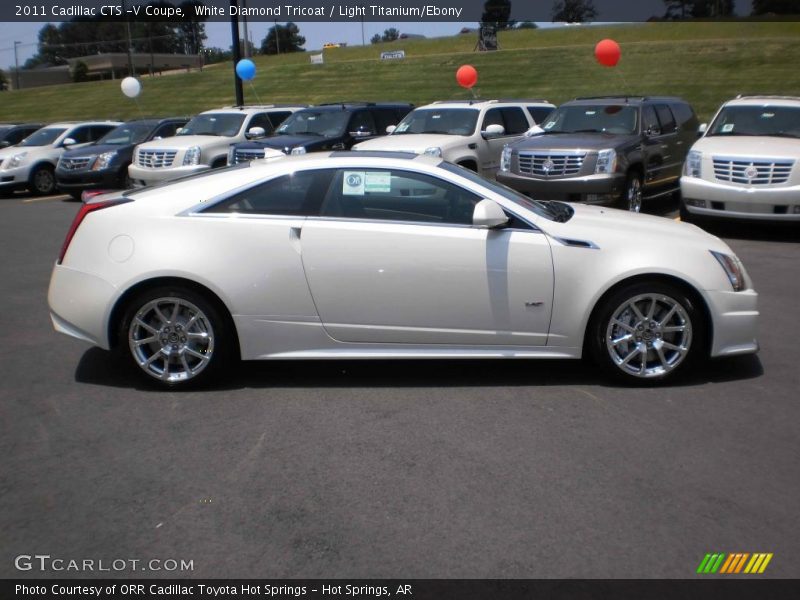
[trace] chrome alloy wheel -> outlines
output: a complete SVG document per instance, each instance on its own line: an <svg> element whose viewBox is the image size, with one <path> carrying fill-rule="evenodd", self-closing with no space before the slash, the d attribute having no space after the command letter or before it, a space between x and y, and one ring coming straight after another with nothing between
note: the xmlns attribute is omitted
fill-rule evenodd
<svg viewBox="0 0 800 600"><path fill-rule="evenodd" d="M198 307L183 298L165 297L150 301L139 309L132 319L128 333L129 347L136 362L148 375L168 383L176 383L191 379L199 374L210 363L214 349L214 333L209 319Z"/></svg>
<svg viewBox="0 0 800 600"><path fill-rule="evenodd" d="M642 188L640 179L636 176L632 176L628 182L626 194L627 207L629 211L637 213L641 211L642 201Z"/></svg>
<svg viewBox="0 0 800 600"><path fill-rule="evenodd" d="M641 378L655 378L663 376L678 366L688 355L692 341L692 325L686 310L680 303L668 296L661 294L642 294L629 299L620 305L612 314L607 326L605 338L607 350L613 363L626 374Z"/></svg>

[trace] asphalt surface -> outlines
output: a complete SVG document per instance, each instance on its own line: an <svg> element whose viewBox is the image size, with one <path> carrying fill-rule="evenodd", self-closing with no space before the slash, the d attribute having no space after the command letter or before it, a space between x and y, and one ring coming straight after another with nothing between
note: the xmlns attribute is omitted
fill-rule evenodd
<svg viewBox="0 0 800 600"><path fill-rule="evenodd" d="M0 283L0 577L100 576L91 572L17 571L15 556L41 554L68 560L165 559L193 561L193 571L121 571L123 576L498 578L557 577L691 577L706 552L774 552L765 577L800 577L800 437L798 319L800 233L796 228L728 227L720 232L744 261L760 293L762 351L758 356L714 361L686 382L668 388L642 389L611 386L589 365L572 361L243 363L225 388L188 393L152 391L111 355L52 331L45 298L50 270L77 204L57 198L16 197L0 200ZM669 217L673 206L655 207Z"/></svg>

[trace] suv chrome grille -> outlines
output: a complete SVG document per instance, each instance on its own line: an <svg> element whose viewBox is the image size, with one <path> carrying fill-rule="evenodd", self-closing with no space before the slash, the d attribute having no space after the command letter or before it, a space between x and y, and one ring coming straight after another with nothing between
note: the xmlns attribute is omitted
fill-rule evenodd
<svg viewBox="0 0 800 600"><path fill-rule="evenodd" d="M252 161L252 160L264 158L264 149L236 149L234 155L234 164L237 164Z"/></svg>
<svg viewBox="0 0 800 600"><path fill-rule="evenodd" d="M522 174L534 175L544 177L577 175L581 170L586 153L560 152L534 153L532 152L520 152L518 157L519 165L519 172Z"/></svg>
<svg viewBox="0 0 800 600"><path fill-rule="evenodd" d="M714 174L718 180L743 184L766 185L787 183L795 161L791 159L753 159L713 157Z"/></svg>
<svg viewBox="0 0 800 600"><path fill-rule="evenodd" d="M177 150L151 150L141 149L137 151L136 160L136 165L147 168L164 168L172 166L174 160L177 154Z"/></svg>
<svg viewBox="0 0 800 600"><path fill-rule="evenodd" d="M60 162L60 166L65 170L79 170L84 169L88 166L90 162L94 157L82 157L78 158L61 158Z"/></svg>

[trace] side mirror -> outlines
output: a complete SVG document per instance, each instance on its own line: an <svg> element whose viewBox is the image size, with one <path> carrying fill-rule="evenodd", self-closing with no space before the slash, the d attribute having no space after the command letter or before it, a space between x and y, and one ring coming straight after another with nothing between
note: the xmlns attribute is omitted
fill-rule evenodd
<svg viewBox="0 0 800 600"><path fill-rule="evenodd" d="M180 134L184 131L184 127L178 127L180 128L176 128L175 133L176 135Z"/></svg>
<svg viewBox="0 0 800 600"><path fill-rule="evenodd" d="M266 130L262 127L251 127L245 134L246 139L254 139L261 138L266 136Z"/></svg>
<svg viewBox="0 0 800 600"><path fill-rule="evenodd" d="M163 137L159 135L160 136L154 136L152 139L152 141L160 140L164 138Z"/></svg>
<svg viewBox="0 0 800 600"><path fill-rule="evenodd" d="M525 133L525 137L532 137L544 134L545 130L538 125L534 125L528 129Z"/></svg>
<svg viewBox="0 0 800 600"><path fill-rule="evenodd" d="M386 127L386 133L389 134L393 133L396 129L396 126L394 125L390 125Z"/></svg>
<svg viewBox="0 0 800 600"><path fill-rule="evenodd" d="M484 139L488 139L498 137L504 135L505 131L504 126L497 124L492 124L487 126L485 130L480 133Z"/></svg>
<svg viewBox="0 0 800 600"><path fill-rule="evenodd" d="M71 146L76 144L77 142L74 138L68 137L62 141L62 146L67 147Z"/></svg>
<svg viewBox="0 0 800 600"><path fill-rule="evenodd" d="M473 216L473 226L479 228L485 228L489 229L498 228L505 226L509 220L502 207L493 200L483 199L475 205Z"/></svg>
<svg viewBox="0 0 800 600"><path fill-rule="evenodd" d="M697 132L698 137L702 137L706 132L708 127L707 123L703 123L699 125Z"/></svg>

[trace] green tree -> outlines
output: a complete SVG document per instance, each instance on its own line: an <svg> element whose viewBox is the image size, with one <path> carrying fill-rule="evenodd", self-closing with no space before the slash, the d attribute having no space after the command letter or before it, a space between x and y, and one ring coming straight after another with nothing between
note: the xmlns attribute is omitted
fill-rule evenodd
<svg viewBox="0 0 800 600"><path fill-rule="evenodd" d="M400 34L399 30L395 28L387 28L384 32L380 40L384 42L389 42L397 40L399 38Z"/></svg>
<svg viewBox="0 0 800 600"><path fill-rule="evenodd" d="M276 25L269 29L266 37L261 41L261 54L272 54L294 52L304 52L305 37L301 36L298 26L294 22L289 22L284 25Z"/></svg>
<svg viewBox="0 0 800 600"><path fill-rule="evenodd" d="M86 63L82 61L78 61L72 71L72 76L73 82L79 83L80 82L88 81L89 77L88 78L89 71L88 67Z"/></svg>
<svg viewBox="0 0 800 600"><path fill-rule="evenodd" d="M8 90L9 86L9 81L5 72L1 69L0 70L0 91L4 91Z"/></svg>
<svg viewBox="0 0 800 600"><path fill-rule="evenodd" d="M378 32L372 36L370 40L371 44L377 44L382 42L383 41L381 36Z"/></svg>
<svg viewBox="0 0 800 600"><path fill-rule="evenodd" d="M555 22L582 22L589 21L596 17L597 12L594 6L593 0L557 0L553 6L553 15L552 20Z"/></svg>
<svg viewBox="0 0 800 600"><path fill-rule="evenodd" d="M510 0L487 0L484 5L484 11L481 18L481 24L486 25L492 25L497 29L505 29L512 28L515 22L509 19L511 11L511 4Z"/></svg>
<svg viewBox="0 0 800 600"><path fill-rule="evenodd" d="M800 14L800 0L753 0L752 9L752 15L778 14L792 14L796 15Z"/></svg>
<svg viewBox="0 0 800 600"><path fill-rule="evenodd" d="M519 22L516 26L516 29L538 29L538 25L534 22L530 21L521 21L523 22Z"/></svg>

